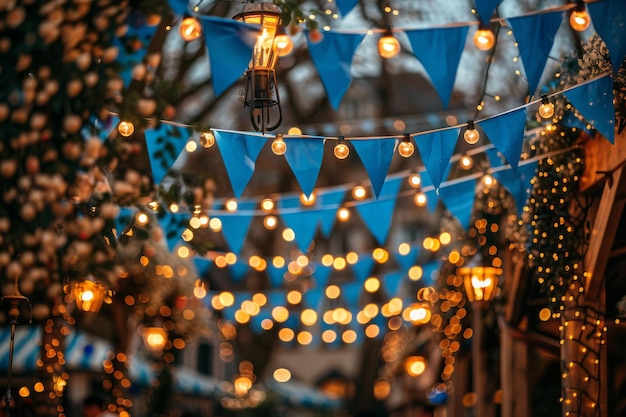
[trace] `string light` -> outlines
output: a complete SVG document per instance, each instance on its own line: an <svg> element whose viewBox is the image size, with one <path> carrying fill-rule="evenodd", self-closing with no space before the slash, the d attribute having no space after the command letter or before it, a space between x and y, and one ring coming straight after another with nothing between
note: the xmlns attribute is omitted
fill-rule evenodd
<svg viewBox="0 0 626 417"><path fill-rule="evenodd" d="M334 153L335 157L341 160L346 159L348 156L350 152L349 148L346 143L344 136L340 136L339 138L338 136L338 141L334 148Z"/></svg>
<svg viewBox="0 0 626 417"><path fill-rule="evenodd" d="M353 188L352 192L352 196L357 200L362 200L366 198L367 194L367 193L366 189L362 186L357 186Z"/></svg>
<svg viewBox="0 0 626 417"><path fill-rule="evenodd" d="M135 128L133 123L130 121L124 120L119 123L118 127L118 131L123 137L127 137L131 136L134 132Z"/></svg>
<svg viewBox="0 0 626 417"><path fill-rule="evenodd" d="M469 170L473 165L473 159L471 156L467 155L463 155L460 160L459 163L460 167L465 170Z"/></svg>
<svg viewBox="0 0 626 417"><path fill-rule="evenodd" d="M411 141L410 134L406 133L405 133L402 141L399 145L398 150L399 153L402 157L407 158L413 155L414 153L415 148L412 142Z"/></svg>
<svg viewBox="0 0 626 417"><path fill-rule="evenodd" d="M350 211L348 208L342 207L337 212L337 216L338 220L344 222L350 219L351 216Z"/></svg>
<svg viewBox="0 0 626 417"><path fill-rule="evenodd" d="M315 203L316 199L316 195L313 191L308 197L306 194L302 193L300 195L300 202L305 206L311 206Z"/></svg>
<svg viewBox="0 0 626 417"><path fill-rule="evenodd" d="M284 155L285 151L286 153L287 146L283 139L283 135L281 134L277 134L273 142L272 143L271 148L274 154L279 156Z"/></svg>
<svg viewBox="0 0 626 417"><path fill-rule="evenodd" d="M381 57L387 59L397 56L401 49L400 42L396 39L391 30L391 27L379 38L378 45L378 51Z"/></svg>
<svg viewBox="0 0 626 417"><path fill-rule="evenodd" d="M278 223L278 222L276 217L272 215L269 215L264 218L263 222L264 226L267 230L272 230L276 228Z"/></svg>
<svg viewBox="0 0 626 417"><path fill-rule="evenodd" d="M194 17L188 16L183 19L181 23L179 28L179 32L183 40L188 42L197 39L201 34L201 25L199 21Z"/></svg>
<svg viewBox="0 0 626 417"><path fill-rule="evenodd" d="M409 185L413 188L419 188L421 184L421 178L419 174L415 173L414 173L410 175L408 179Z"/></svg>
<svg viewBox="0 0 626 417"><path fill-rule="evenodd" d="M464 139L467 143L471 145L475 144L479 141L480 137L479 131L475 128L474 121L470 119L467 123L467 127L464 133Z"/></svg>
<svg viewBox="0 0 626 417"><path fill-rule="evenodd" d="M550 102L547 96L548 95L543 95L542 98L542 102L539 108L539 114L542 118L547 119L552 118L555 109L554 104Z"/></svg>
<svg viewBox="0 0 626 417"><path fill-rule="evenodd" d="M576 6L572 10L569 21L572 29L576 31L582 31L586 30L589 26L591 21L590 17L586 9L585 2L582 0L576 0Z"/></svg>
<svg viewBox="0 0 626 417"><path fill-rule="evenodd" d="M203 148L208 148L212 147L215 143L215 137L212 131L208 131L206 132L202 132L200 135L200 143Z"/></svg>
<svg viewBox="0 0 626 417"><path fill-rule="evenodd" d="M486 51L491 49L495 43L495 36L493 32L487 27L481 24L475 33L473 39L474 44L476 48L482 51Z"/></svg>
<svg viewBox="0 0 626 417"><path fill-rule="evenodd" d="M425 206L427 202L427 198L425 194L422 192L415 194L414 201L417 207L423 207Z"/></svg>

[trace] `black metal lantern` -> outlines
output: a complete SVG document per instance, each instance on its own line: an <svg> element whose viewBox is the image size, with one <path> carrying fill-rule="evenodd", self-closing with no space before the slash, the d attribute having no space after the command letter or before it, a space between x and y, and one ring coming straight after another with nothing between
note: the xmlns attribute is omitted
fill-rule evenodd
<svg viewBox="0 0 626 417"><path fill-rule="evenodd" d="M276 129L282 123L282 113L277 85L275 70L278 55L276 50L275 39L280 23L281 10L274 3L257 2L246 3L242 12L232 18L241 22L262 26L253 49L253 55L246 73L246 85L244 95L244 107L249 107L251 121L255 130L264 132Z"/></svg>

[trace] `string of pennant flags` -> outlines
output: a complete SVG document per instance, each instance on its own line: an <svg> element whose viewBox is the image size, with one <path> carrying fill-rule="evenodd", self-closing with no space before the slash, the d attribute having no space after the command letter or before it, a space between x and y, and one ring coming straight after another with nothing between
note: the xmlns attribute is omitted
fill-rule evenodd
<svg viewBox="0 0 626 417"><path fill-rule="evenodd" d="M309 197L315 189L317 201L310 207L302 207L296 195L281 195L277 200L276 212L284 224L295 232L295 243L301 252L306 253L317 232L329 237L336 221L336 210L349 203L359 215L378 244L386 245L397 199L405 195L400 186L407 173L388 173L400 137L392 136L344 138L355 150L368 175L374 197L363 201L346 202L347 186L319 189L315 188L322 162L326 141L339 138L307 135L285 136L286 150L284 156L303 193ZM440 201L466 230L470 223L478 174L446 180L460 134L466 124L429 131L411 133L408 138L416 143L422 165L416 169L422 176L421 191L426 194L428 211L433 212ZM222 221L221 233L231 252L239 256L244 250L248 230L254 217L266 214L257 210L259 198L241 198L255 171L255 165L267 142L276 136L212 128L234 195L238 200L238 211L232 212L223 211L218 200L207 212ZM514 198L518 215L526 203L538 160L548 155L521 160L528 109L539 104L537 100L474 123L489 139L490 145L483 147L492 167L492 174ZM472 22L424 29L393 29L405 33L418 60L422 63L446 108L456 80L456 72ZM202 23L216 97L238 80L248 65L258 27L211 16L197 16ZM333 108L338 108L351 83L350 67L355 53L369 31L324 31L322 39L316 43L307 36L307 46ZM551 48L562 21L564 8L504 19L514 32L531 96L537 90ZM578 128L593 128L610 142L614 142L615 119L612 76L606 73L549 96L563 95L584 120L574 117L560 122ZM190 125L166 120L144 131L154 183L160 184L188 159L189 141L201 146ZM411 267L418 266L422 269L423 285L431 285L440 265L435 260L417 266L420 246L413 242L407 252L391 251L399 269L380 276L387 297L403 296L407 291L401 291ZM370 276L377 264L372 254L360 253L357 261L349 265L355 281L341 284L343 301L356 317L365 279ZM268 257L265 270L272 289L267 292L268 305L250 320L253 330L262 330L261 320L271 317L271 307L286 305L285 266L275 266ZM594 28L607 45L614 71L618 71L626 54L626 38L623 25L607 24ZM311 263L313 286L303 294L303 305L321 311L324 303L323 292L333 268L314 259ZM189 214L164 211L159 219L170 250L183 243L181 232L188 226ZM586 3L593 20L607 22L626 13L617 0ZM127 83L132 78L131 61L141 60L145 50L125 51L121 48L122 75ZM476 0L476 6L481 23L486 24L501 0ZM248 262L237 261L227 266L234 282L241 281L251 269ZM215 264L211 259L196 256L193 261L200 277L206 275ZM130 25L128 35L150 39L155 28ZM122 209L118 221L118 231L131 221L135 209ZM337 0L337 8L345 15L356 6L359 0ZM169 0L175 14L187 14L187 2ZM225 317L233 322L237 305L223 309ZM251 298L252 294L238 291L235 302L240 303ZM214 152L197 145L192 152ZM296 329L299 323L287 321L284 325ZM208 305L217 293L211 291L206 299ZM363 331L354 321L350 325L362 335ZM110 126L120 121L114 117ZM320 329L328 325L320 321ZM430 48L419 48L426 43Z"/></svg>

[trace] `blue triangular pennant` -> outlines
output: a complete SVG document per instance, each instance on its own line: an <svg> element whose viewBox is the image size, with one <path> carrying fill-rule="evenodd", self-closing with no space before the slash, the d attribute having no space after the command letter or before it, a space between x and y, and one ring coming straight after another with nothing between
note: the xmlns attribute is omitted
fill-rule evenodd
<svg viewBox="0 0 626 417"><path fill-rule="evenodd" d="M197 256L193 258L193 259L197 274L198 277L206 277L206 275L212 266L213 262L209 260L202 257Z"/></svg>
<svg viewBox="0 0 626 417"><path fill-rule="evenodd" d="M453 89L459 64L464 48L469 27L465 25L452 27L410 30L405 32L410 41L412 50L424 67L443 104L447 109Z"/></svg>
<svg viewBox="0 0 626 417"><path fill-rule="evenodd" d="M394 253L394 257L396 261L400 266L402 272L406 272L413 266L414 266L416 261L419 254L419 247L412 245L408 253L406 254Z"/></svg>
<svg viewBox="0 0 626 417"><path fill-rule="evenodd" d="M287 212L283 210L280 212L280 216L284 224L295 232L295 240L299 248L303 252L308 251L310 245L315 235L320 216L319 210L313 209L304 209L300 211L292 211L290 210Z"/></svg>
<svg viewBox="0 0 626 417"><path fill-rule="evenodd" d="M186 226L188 220L188 216L182 213L174 213L167 211L160 211L157 216L160 228L162 229L169 249L172 250L182 239L181 235Z"/></svg>
<svg viewBox="0 0 626 417"><path fill-rule="evenodd" d="M402 282L403 282L404 274L401 272L394 272L385 274L382 280L382 284L388 297L393 297L397 296Z"/></svg>
<svg viewBox="0 0 626 417"><path fill-rule="evenodd" d="M238 261L233 264L228 266L229 272L233 282L237 283L241 281L246 275L250 268L249 264L246 262L240 262Z"/></svg>
<svg viewBox="0 0 626 417"><path fill-rule="evenodd" d="M363 288L362 283L356 282L346 283L346 284L342 285L342 296L348 305L348 309L352 310L358 306L359 299Z"/></svg>
<svg viewBox="0 0 626 417"><path fill-rule="evenodd" d="M418 147L423 162L427 172L435 188L438 189L449 167L449 162L455 148L459 133L460 128L454 128L436 131L426 134L414 136L414 139Z"/></svg>
<svg viewBox="0 0 626 417"><path fill-rule="evenodd" d="M202 32L208 53L214 92L214 97L218 96L237 80L242 77L251 59L253 50L259 30L259 26L254 26L229 19L220 18L206 15L197 15L202 24ZM227 55L228 59L224 59Z"/></svg>
<svg viewBox="0 0 626 417"><path fill-rule="evenodd" d="M349 87L351 82L351 65L353 56L366 34L350 33L323 32L323 38L318 42L312 42L307 34L308 47L309 53L325 88L330 103L333 109L337 110L342 99Z"/></svg>
<svg viewBox="0 0 626 417"><path fill-rule="evenodd" d="M287 146L284 156L299 184L302 191L306 196L310 196L314 189L319 173L323 158L325 138L320 137L313 138L288 138L284 139Z"/></svg>
<svg viewBox="0 0 626 417"><path fill-rule="evenodd" d="M241 251L251 223L253 218L253 210L258 202L254 201L239 201L238 204L237 212L233 213L223 213L218 216L222 223L222 228L221 232L231 251L237 255L239 255Z"/></svg>
<svg viewBox="0 0 626 417"><path fill-rule="evenodd" d="M452 184L449 184L439 189L440 197L449 212L455 216L465 230L468 230L470 223L475 196L476 178L474 177L467 180L460 181Z"/></svg>
<svg viewBox="0 0 626 417"><path fill-rule="evenodd" d="M361 202L355 205L355 208L375 239L379 244L383 245L387 239L392 220L398 193L401 183L401 178L394 178L386 181L381 192L381 200Z"/></svg>
<svg viewBox="0 0 626 417"><path fill-rule="evenodd" d="M570 90L564 92L567 99L592 126L610 142L614 144L615 126L615 110L613 102L613 82L611 77L607 75L591 82L576 87Z"/></svg>
<svg viewBox="0 0 626 417"><path fill-rule="evenodd" d="M496 168L504 165L504 162L502 157L498 150L494 147L486 150L485 149L485 153L489 161L491 168Z"/></svg>
<svg viewBox="0 0 626 417"><path fill-rule="evenodd" d="M345 17L358 3L359 0L336 0L338 10L340 11L341 15Z"/></svg>
<svg viewBox="0 0 626 417"><path fill-rule="evenodd" d="M214 135L222 156L223 161L229 177L234 194L239 199L254 172L256 160L266 141L266 137L219 131L214 131Z"/></svg>
<svg viewBox="0 0 626 417"><path fill-rule="evenodd" d="M622 67L626 53L626 8L622 0L609 0L600 2L591 2L587 3L587 7L591 16L596 31L604 41L609 51L610 57L615 74Z"/></svg>
<svg viewBox="0 0 626 417"><path fill-rule="evenodd" d="M525 133L526 119L526 106L512 111L498 115L480 122L480 126L486 134L491 142L504 156L514 171L517 169L521 153Z"/></svg>
<svg viewBox="0 0 626 417"><path fill-rule="evenodd" d="M350 266L351 269L356 282L363 284L365 280L369 277L373 269L375 262L373 258L369 255L360 255L358 261Z"/></svg>
<svg viewBox="0 0 626 417"><path fill-rule="evenodd" d="M571 128L579 129L583 131L588 135L592 137L595 135L595 129L592 127L588 128L588 124L581 117L577 116L575 111L568 110L564 112L563 116L560 122L560 125Z"/></svg>
<svg viewBox="0 0 626 417"><path fill-rule="evenodd" d="M388 139L375 139L355 140L349 141L356 150L367 172L375 195L378 197L382 188L392 160L397 143L396 139Z"/></svg>
<svg viewBox="0 0 626 417"><path fill-rule="evenodd" d="M529 94L533 97L541 78L542 74L557 32L563 19L563 11L552 12L520 16L507 19L513 30L514 35L517 42L526 76L529 84Z"/></svg>
<svg viewBox="0 0 626 417"><path fill-rule="evenodd" d="M521 164L515 173L509 170L505 170L494 173L494 178L504 186L514 198L516 205L516 209L518 217L521 217L523 209L527 202L532 189L531 181L534 177L537 166L537 161Z"/></svg>
<svg viewBox="0 0 626 417"><path fill-rule="evenodd" d="M324 289L322 288L312 288L303 294L303 300L306 305L310 308L316 311L320 310L322 297Z"/></svg>
<svg viewBox="0 0 626 417"><path fill-rule="evenodd" d="M339 189L321 192L317 195L317 201L320 208L320 231L325 238L329 237L336 220L336 212L344 200L346 191L343 187Z"/></svg>
<svg viewBox="0 0 626 417"><path fill-rule="evenodd" d="M287 271L287 266L279 267L275 267L270 261L266 268L266 272L270 282L272 288L277 288L282 287L284 280L284 275Z"/></svg>
<svg viewBox="0 0 626 417"><path fill-rule="evenodd" d="M154 183L159 184L165 176L176 160L188 141L190 134L190 129L182 127L162 123L157 127L144 130L145 140L151 167Z"/></svg>
<svg viewBox="0 0 626 417"><path fill-rule="evenodd" d="M313 277L318 288L322 289L326 287L330 274L333 269L331 266L327 266L320 264L316 264L315 272L313 273Z"/></svg>
<svg viewBox="0 0 626 417"><path fill-rule="evenodd" d="M431 214L434 213L437 207L440 197L439 199L438 189L433 189L425 191L424 192L424 193L426 197L426 207L427 205L428 210Z"/></svg>
<svg viewBox="0 0 626 417"><path fill-rule="evenodd" d="M502 0L475 0L476 8L480 21L485 25L488 25L491 17L494 11L498 6Z"/></svg>
<svg viewBox="0 0 626 417"><path fill-rule="evenodd" d="M176 16L182 16L186 14L187 12L189 0L167 0L168 5L172 11Z"/></svg>

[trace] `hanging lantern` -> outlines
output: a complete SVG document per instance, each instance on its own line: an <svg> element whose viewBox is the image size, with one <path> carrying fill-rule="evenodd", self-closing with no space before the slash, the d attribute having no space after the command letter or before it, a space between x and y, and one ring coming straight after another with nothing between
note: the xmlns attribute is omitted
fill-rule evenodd
<svg viewBox="0 0 626 417"><path fill-rule="evenodd" d="M494 298L498 282L499 277L502 273L502 269L491 267L463 267L458 269L457 273L463 280L467 296L470 302L479 301L489 301Z"/></svg>
<svg viewBox="0 0 626 417"><path fill-rule="evenodd" d="M167 343L168 337L166 330L161 327L152 326L150 327L144 327L142 333L143 338L145 347L154 354L157 355L161 353Z"/></svg>
<svg viewBox="0 0 626 417"><path fill-rule="evenodd" d="M93 281L93 277L90 276L82 282L76 282L72 284L71 290L78 308L83 311L95 313L99 311L104 301L108 290L100 283Z"/></svg>
<svg viewBox="0 0 626 417"><path fill-rule="evenodd" d="M249 107L251 121L255 130L264 132L276 129L282 121L282 113L274 68L278 57L277 46L274 40L279 28L281 10L275 4L262 2L256 3L252 2L245 5L242 13L235 15L233 19L241 22L262 26L253 49L253 55L246 73L246 86L244 96L244 107ZM272 113L270 110L276 106L277 120L272 121Z"/></svg>

